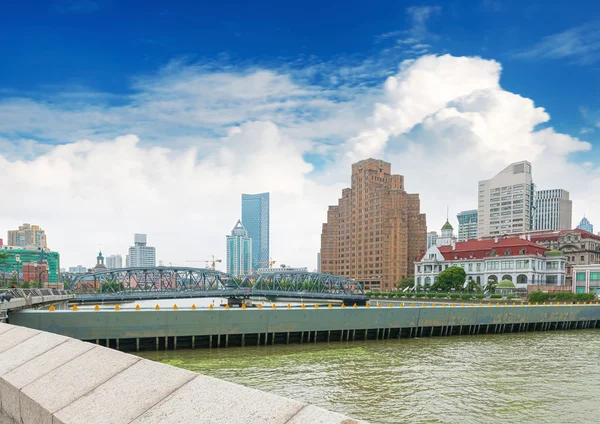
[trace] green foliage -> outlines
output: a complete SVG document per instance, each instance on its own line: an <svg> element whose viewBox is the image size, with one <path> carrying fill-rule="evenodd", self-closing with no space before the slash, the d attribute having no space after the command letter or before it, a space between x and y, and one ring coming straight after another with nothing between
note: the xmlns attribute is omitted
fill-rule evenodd
<svg viewBox="0 0 600 424"><path fill-rule="evenodd" d="M426 297L429 298L435 298L439 295L436 293L426 293Z"/></svg>
<svg viewBox="0 0 600 424"><path fill-rule="evenodd" d="M595 293L575 293L574 300L575 301L591 301L595 300Z"/></svg>
<svg viewBox="0 0 600 424"><path fill-rule="evenodd" d="M549 301L572 302L585 302L594 301L596 297L595 293L583 293L561 292L551 294L546 292L534 291L529 294L528 298L530 303L537 302L539 303Z"/></svg>
<svg viewBox="0 0 600 424"><path fill-rule="evenodd" d="M406 293L404 292L397 292L395 295L395 296L400 298L401 297L405 297L406 295Z"/></svg>
<svg viewBox="0 0 600 424"><path fill-rule="evenodd" d="M465 300L469 300L473 298L473 296L474 295L466 293L468 294L463 294L461 295L461 299Z"/></svg>
<svg viewBox="0 0 600 424"><path fill-rule="evenodd" d="M482 290L482 286L475 281L476 280L470 279L467 286L466 290L470 292L481 292Z"/></svg>
<svg viewBox="0 0 600 424"><path fill-rule="evenodd" d="M123 284L116 282L108 282L101 285L99 291L103 293L109 293L122 291L125 289L124 288Z"/></svg>
<svg viewBox="0 0 600 424"><path fill-rule="evenodd" d="M437 280L432 287L435 290L440 289L444 291L448 291L453 289L457 290L461 290L466 280L466 273L464 269L456 266L452 266L442 271L439 275Z"/></svg>
<svg viewBox="0 0 600 424"><path fill-rule="evenodd" d="M481 293L477 293L476 295L475 293L475 298L478 299L482 299L486 296L485 295Z"/></svg>
<svg viewBox="0 0 600 424"><path fill-rule="evenodd" d="M28 282L23 282L20 286L20 288L27 289L31 287L32 283ZM16 282L14 283L13 283L12 279L10 283L16 284Z"/></svg>
<svg viewBox="0 0 600 424"><path fill-rule="evenodd" d="M448 296L452 299L459 299L461 296L461 294L457 293L452 293Z"/></svg>
<svg viewBox="0 0 600 424"><path fill-rule="evenodd" d="M519 297L511 294L509 294L508 296L507 294L507 299L510 299L508 300L513 299Z"/></svg>
<svg viewBox="0 0 600 424"><path fill-rule="evenodd" d="M409 278L405 278L398 283L397 286L398 289L404 289L408 287L414 287L415 283L414 277L407 277Z"/></svg>
<svg viewBox="0 0 600 424"><path fill-rule="evenodd" d="M568 301L572 300L573 296L573 293L571 292L559 292L554 294L554 299L558 301Z"/></svg>
<svg viewBox="0 0 600 424"><path fill-rule="evenodd" d="M500 294L492 294L491 293L490 298L495 299L501 299L502 297L502 295Z"/></svg>
<svg viewBox="0 0 600 424"><path fill-rule="evenodd" d="M406 298L408 298L409 299L414 297L416 295L413 293L406 293Z"/></svg>
<svg viewBox="0 0 600 424"><path fill-rule="evenodd" d="M538 291L534 291L529 294L528 298L530 302L544 302L550 299L550 294L545 292Z"/></svg>

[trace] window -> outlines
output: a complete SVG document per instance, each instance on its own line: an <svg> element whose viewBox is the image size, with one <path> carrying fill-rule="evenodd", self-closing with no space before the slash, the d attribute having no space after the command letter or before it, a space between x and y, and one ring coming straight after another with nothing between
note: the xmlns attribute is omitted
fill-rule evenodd
<svg viewBox="0 0 600 424"><path fill-rule="evenodd" d="M505 257L506 256L512 255L512 251L509 249L507 249L504 253Z"/></svg>
<svg viewBox="0 0 600 424"><path fill-rule="evenodd" d="M584 259L585 261L584 256L579 257L582 259L580 259L583 263Z"/></svg>
<svg viewBox="0 0 600 424"><path fill-rule="evenodd" d="M469 263L468 266L468 271L471 272L472 272L473 268L473 264Z"/></svg>
<svg viewBox="0 0 600 424"><path fill-rule="evenodd" d="M516 262L516 268L519 269L524 269L529 267L529 260L519 260L517 261Z"/></svg>
<svg viewBox="0 0 600 424"><path fill-rule="evenodd" d="M487 267L487 268L491 270L495 270L499 269L499 262L495 261L491 262L488 262Z"/></svg>
<svg viewBox="0 0 600 424"><path fill-rule="evenodd" d="M586 273L584 272L577 272L576 275L576 281L579 282L585 282L586 280Z"/></svg>
<svg viewBox="0 0 600 424"><path fill-rule="evenodd" d="M600 272L590 272L590 281L592 282L596 282L600 281Z"/></svg>
<svg viewBox="0 0 600 424"><path fill-rule="evenodd" d="M502 261L501 264L501 269L510 269L514 267L514 261Z"/></svg>
<svg viewBox="0 0 600 424"><path fill-rule="evenodd" d="M558 270L559 268L559 262L554 261L552 262L547 262L547 266L546 269L549 270Z"/></svg>

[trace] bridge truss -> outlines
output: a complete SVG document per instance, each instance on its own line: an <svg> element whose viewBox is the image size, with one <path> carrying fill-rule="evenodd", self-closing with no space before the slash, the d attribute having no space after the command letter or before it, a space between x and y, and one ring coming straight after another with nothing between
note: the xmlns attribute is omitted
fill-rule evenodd
<svg viewBox="0 0 600 424"><path fill-rule="evenodd" d="M170 267L142 267L133 268L110 269L84 274L62 274L62 281L67 289L76 294L76 299L83 301L98 301L195 297L226 297L233 298L259 296L267 297L312 298L328 299L363 302L366 298L362 285L351 279L332 275L306 272L273 272L252 275L240 280L226 273L204 268Z"/></svg>

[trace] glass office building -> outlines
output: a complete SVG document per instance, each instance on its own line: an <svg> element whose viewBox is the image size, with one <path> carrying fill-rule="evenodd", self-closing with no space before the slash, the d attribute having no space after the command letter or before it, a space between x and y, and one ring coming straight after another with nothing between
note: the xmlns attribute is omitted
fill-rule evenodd
<svg viewBox="0 0 600 424"><path fill-rule="evenodd" d="M269 193L262 193L260 194L242 194L242 223L252 241L252 269L256 270L260 268L269 267L270 251L269 245L270 241L270 197Z"/></svg>

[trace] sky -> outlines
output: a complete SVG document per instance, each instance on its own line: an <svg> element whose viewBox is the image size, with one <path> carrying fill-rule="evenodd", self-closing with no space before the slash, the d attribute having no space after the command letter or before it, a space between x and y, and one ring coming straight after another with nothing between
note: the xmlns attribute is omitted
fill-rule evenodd
<svg viewBox="0 0 600 424"><path fill-rule="evenodd" d="M598 158L600 147L600 3L589 1L518 1L502 0L442 1L217 2L129 0L34 0L4 4L0 12L0 234L25 222L38 224L46 231L49 247L61 253L61 267L94 265L97 252L125 255L135 233L145 233L164 265L225 257L225 238L241 216L241 193L271 192L271 256L277 263L314 269L328 205L336 204L342 189L350 184L351 163L370 157L391 161L393 173L405 175L406 191L419 194L429 230L440 230L450 209L450 220L457 229L456 212L476 208L478 180L490 178L514 161L530 160L537 189L562 188L571 192L574 227L584 215L600 227Z"/></svg>

